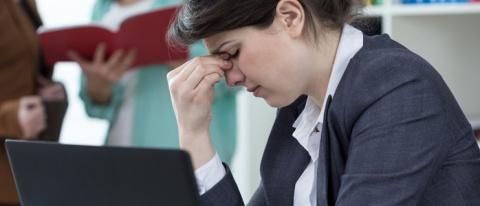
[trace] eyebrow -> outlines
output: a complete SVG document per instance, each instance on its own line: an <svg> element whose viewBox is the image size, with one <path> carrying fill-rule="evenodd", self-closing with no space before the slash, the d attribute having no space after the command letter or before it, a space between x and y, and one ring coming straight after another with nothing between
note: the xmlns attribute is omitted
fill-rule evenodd
<svg viewBox="0 0 480 206"><path fill-rule="evenodd" d="M221 53L220 50L227 44L233 42L233 40L229 40L231 41L227 41L223 43L216 49L211 53L213 54L217 54Z"/></svg>

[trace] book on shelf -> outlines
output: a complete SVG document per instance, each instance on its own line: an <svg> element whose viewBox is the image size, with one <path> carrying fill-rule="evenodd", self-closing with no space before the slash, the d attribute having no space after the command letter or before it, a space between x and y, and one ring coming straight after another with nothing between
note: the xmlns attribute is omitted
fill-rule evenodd
<svg viewBox="0 0 480 206"><path fill-rule="evenodd" d="M465 3L474 2L474 0L401 0L400 2L403 4L434 4L451 3Z"/></svg>
<svg viewBox="0 0 480 206"><path fill-rule="evenodd" d="M117 30L112 30L103 25L93 24L66 27L49 29L40 29L38 33L45 61L48 66L53 66L56 62L63 61L70 61L66 54L70 51L76 51L84 58L92 60L97 46L101 43L106 43L106 56L109 57L117 50L121 49L125 51L132 49L136 49L136 58L132 68L144 65L165 63L171 61L188 59L188 52L187 48L177 49L172 49L168 44L166 40L166 35L171 20L176 14L178 7L170 7L151 11L132 16L126 19L122 22Z"/></svg>

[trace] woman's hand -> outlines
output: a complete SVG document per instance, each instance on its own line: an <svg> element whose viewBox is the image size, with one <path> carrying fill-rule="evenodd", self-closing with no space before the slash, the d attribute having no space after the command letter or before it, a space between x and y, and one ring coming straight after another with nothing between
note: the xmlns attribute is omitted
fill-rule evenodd
<svg viewBox="0 0 480 206"><path fill-rule="evenodd" d="M210 140L209 127L212 117L211 112L214 93L214 86L224 75L224 70L232 67L232 63L228 61L215 56L208 56L204 57L198 57L191 60L168 73L167 77L172 100L172 103L176 117L179 131L180 141L180 147L188 151L192 156L194 168L196 169L204 164L214 156L214 150Z"/></svg>
<svg viewBox="0 0 480 206"><path fill-rule="evenodd" d="M66 99L66 94L64 89L62 85L58 83L53 82L43 77L39 76L37 79L38 84L39 82L40 88L38 92L39 96L41 97L43 101L47 102L62 101Z"/></svg>
<svg viewBox="0 0 480 206"><path fill-rule="evenodd" d="M112 94L112 86L119 81L123 75L133 64L137 53L133 50L126 53L122 50L115 51L109 59L105 61L106 49L106 45L102 43L97 46L93 61L90 62L82 57L77 53L73 51L68 53L69 58L77 62L80 66L85 75L88 93L94 102L101 104L108 103Z"/></svg>
<svg viewBox="0 0 480 206"><path fill-rule="evenodd" d="M46 121L46 114L44 106L41 97L37 96L27 96L20 99L18 114L18 118L19 124L22 130L23 136L20 138L28 140L36 138L47 126Z"/></svg>

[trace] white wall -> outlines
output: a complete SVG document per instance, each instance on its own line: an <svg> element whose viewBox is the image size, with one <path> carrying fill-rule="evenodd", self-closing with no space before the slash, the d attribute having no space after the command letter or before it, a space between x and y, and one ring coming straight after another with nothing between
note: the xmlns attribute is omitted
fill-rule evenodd
<svg viewBox="0 0 480 206"><path fill-rule="evenodd" d="M392 37L429 61L440 73L448 85L469 120L477 123L480 119L480 99L478 95L478 77L480 77L480 60L479 56L480 46L480 16L476 14L464 15L415 16L397 17L393 18L393 30Z"/></svg>
<svg viewBox="0 0 480 206"><path fill-rule="evenodd" d="M237 100L238 104L237 113L238 111L238 130L237 153L234 159L232 167L232 172L237 182L240 191L245 201L249 199L259 184L260 180L260 176L259 172L261 159L267 139L274 121L276 110L267 105L263 99L253 97L250 93L242 92L239 95Z"/></svg>

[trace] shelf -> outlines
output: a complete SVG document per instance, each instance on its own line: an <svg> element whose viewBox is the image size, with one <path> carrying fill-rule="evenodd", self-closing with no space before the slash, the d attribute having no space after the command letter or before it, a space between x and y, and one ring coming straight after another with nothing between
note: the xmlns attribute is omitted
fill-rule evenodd
<svg viewBox="0 0 480 206"><path fill-rule="evenodd" d="M386 9L386 6L368 6L363 9L363 15L370 16L381 16L385 13Z"/></svg>
<svg viewBox="0 0 480 206"><path fill-rule="evenodd" d="M451 3L449 4L416 4L402 5L380 6L368 6L364 8L364 15L371 16L379 16L389 14L393 16L417 16L440 15L445 15L468 14L480 14L480 3Z"/></svg>
<svg viewBox="0 0 480 206"><path fill-rule="evenodd" d="M398 16L414 16L435 15L443 15L466 14L480 14L480 4L476 4L470 3L472 4L463 3L465 4L432 4L410 5L396 5L392 6L392 14Z"/></svg>

